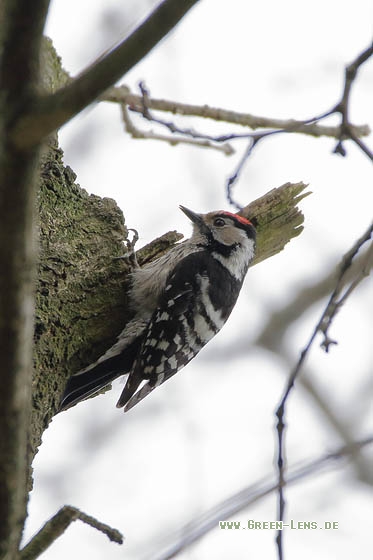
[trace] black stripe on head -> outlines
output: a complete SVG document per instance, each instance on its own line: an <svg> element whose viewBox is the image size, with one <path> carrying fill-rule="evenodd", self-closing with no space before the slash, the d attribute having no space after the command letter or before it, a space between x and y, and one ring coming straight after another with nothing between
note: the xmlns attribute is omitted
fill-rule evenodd
<svg viewBox="0 0 373 560"><path fill-rule="evenodd" d="M216 215L217 217L221 216L222 218L227 217L231 219L235 222L235 226L244 230L249 238L255 240L256 238L256 230L252 222L246 218L238 214L234 214L227 211L223 211Z"/></svg>

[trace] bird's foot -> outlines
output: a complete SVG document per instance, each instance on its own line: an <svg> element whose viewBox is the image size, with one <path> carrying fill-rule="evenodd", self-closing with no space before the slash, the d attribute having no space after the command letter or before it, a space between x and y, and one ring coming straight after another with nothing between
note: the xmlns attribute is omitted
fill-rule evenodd
<svg viewBox="0 0 373 560"><path fill-rule="evenodd" d="M139 238L139 235L136 229L132 228L128 228L128 231L132 231L134 235L131 241L128 237L125 242L128 251L123 255L119 257L115 257L115 259L126 259L129 265L133 268L139 268L139 266L136 255L135 246Z"/></svg>

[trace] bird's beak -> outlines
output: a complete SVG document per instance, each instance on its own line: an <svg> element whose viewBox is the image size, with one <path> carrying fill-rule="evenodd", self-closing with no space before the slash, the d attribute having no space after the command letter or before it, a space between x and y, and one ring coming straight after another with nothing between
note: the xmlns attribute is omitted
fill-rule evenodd
<svg viewBox="0 0 373 560"><path fill-rule="evenodd" d="M200 215L181 205L179 205L179 207L190 220L197 225L202 226L204 223L202 218L201 215Z"/></svg>

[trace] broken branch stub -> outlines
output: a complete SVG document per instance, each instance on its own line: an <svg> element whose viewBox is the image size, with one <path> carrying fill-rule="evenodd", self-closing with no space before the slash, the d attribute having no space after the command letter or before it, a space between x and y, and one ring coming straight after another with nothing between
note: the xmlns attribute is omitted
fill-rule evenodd
<svg viewBox="0 0 373 560"><path fill-rule="evenodd" d="M243 208L238 214L250 219L256 227L257 233L257 251L251 267L280 252L291 239L300 235L303 230L304 215L296 205L312 192L302 192L309 186L300 181L299 183L287 183L270 191ZM173 230L161 236L139 250L136 255L141 266L159 257L170 249L182 236Z"/></svg>
<svg viewBox="0 0 373 560"><path fill-rule="evenodd" d="M263 196L255 200L238 212L238 214L250 219L255 225L257 232L257 253L251 266L252 266L280 252L291 239L300 235L303 230L304 215L297 206L300 201L312 192L303 192L309 186L300 181L299 183L287 183L278 188L274 188Z"/></svg>

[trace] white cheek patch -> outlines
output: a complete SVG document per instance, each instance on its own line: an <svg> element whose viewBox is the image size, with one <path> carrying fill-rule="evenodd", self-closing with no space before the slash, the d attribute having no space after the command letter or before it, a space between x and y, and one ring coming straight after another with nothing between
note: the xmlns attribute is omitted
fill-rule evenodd
<svg viewBox="0 0 373 560"><path fill-rule="evenodd" d="M237 280L242 281L246 273L249 264L254 256L254 247L255 249L254 241L250 239L245 235L240 245L235 249L234 249L229 257L225 257L219 253L214 252L213 255Z"/></svg>

